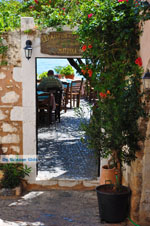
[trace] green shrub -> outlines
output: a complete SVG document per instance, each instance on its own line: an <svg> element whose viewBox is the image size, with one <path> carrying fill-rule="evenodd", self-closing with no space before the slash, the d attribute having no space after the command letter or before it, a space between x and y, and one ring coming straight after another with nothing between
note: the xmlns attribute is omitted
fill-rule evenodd
<svg viewBox="0 0 150 226"><path fill-rule="evenodd" d="M57 74L61 74L61 70L63 69L63 66L56 66L54 69Z"/></svg>
<svg viewBox="0 0 150 226"><path fill-rule="evenodd" d="M60 74L69 75L74 74L74 70L71 65L69 65L62 67L62 68L60 72Z"/></svg>
<svg viewBox="0 0 150 226"><path fill-rule="evenodd" d="M4 176L2 180L1 181L1 187L4 188L14 188L20 185L21 181L25 176L29 176L29 175L31 171L31 167L23 166L19 164L7 163L9 164L4 164L1 168L4 172Z"/></svg>
<svg viewBox="0 0 150 226"><path fill-rule="evenodd" d="M48 76L47 72L44 72L38 75L38 79L42 79L46 77L48 77Z"/></svg>

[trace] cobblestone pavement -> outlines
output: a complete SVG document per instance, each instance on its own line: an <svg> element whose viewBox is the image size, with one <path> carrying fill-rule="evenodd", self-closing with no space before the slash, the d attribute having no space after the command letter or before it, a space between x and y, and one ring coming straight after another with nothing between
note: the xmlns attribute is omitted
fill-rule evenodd
<svg viewBox="0 0 150 226"><path fill-rule="evenodd" d="M126 221L121 224L109 224L103 223L105 224L100 223L98 208L96 193L95 191L68 191L53 190L49 191L32 191L18 199L10 199L0 200L0 226L127 226Z"/></svg>
<svg viewBox="0 0 150 226"><path fill-rule="evenodd" d="M69 109L66 113L61 114L61 122L56 124L56 128L54 124L49 126L41 125L38 130L38 179L64 178L71 179L96 179L98 172L97 160L93 151L88 149L80 140L82 133L79 129L81 118L78 117L73 109ZM88 104L83 100L81 100L81 105L84 112L85 117L88 121L89 117Z"/></svg>

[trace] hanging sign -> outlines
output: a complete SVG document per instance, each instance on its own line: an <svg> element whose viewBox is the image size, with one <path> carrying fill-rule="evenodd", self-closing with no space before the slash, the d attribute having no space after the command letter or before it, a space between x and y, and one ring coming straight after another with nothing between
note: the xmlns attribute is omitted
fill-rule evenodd
<svg viewBox="0 0 150 226"><path fill-rule="evenodd" d="M64 31L60 32L51 32L48 34L41 34L41 53L52 55L67 56L81 56L82 54L80 44L77 39L77 35L72 33L71 31Z"/></svg>

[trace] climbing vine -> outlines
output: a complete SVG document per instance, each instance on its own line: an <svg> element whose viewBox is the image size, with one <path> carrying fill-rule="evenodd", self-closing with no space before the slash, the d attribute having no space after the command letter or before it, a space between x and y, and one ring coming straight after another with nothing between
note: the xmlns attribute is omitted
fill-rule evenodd
<svg viewBox="0 0 150 226"><path fill-rule="evenodd" d="M5 55L6 57L8 47L5 40L6 32L20 28L20 14L18 14L18 10L20 9L21 5L21 3L17 1L11 0L13 1L7 1L3 0L1 1L0 2L0 53L1 57L0 61L0 65L6 65L7 63L5 59Z"/></svg>

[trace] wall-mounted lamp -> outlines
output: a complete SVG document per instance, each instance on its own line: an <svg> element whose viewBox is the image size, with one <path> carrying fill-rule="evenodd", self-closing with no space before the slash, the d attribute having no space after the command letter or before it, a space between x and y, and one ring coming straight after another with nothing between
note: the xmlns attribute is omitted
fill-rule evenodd
<svg viewBox="0 0 150 226"><path fill-rule="evenodd" d="M143 79L143 84L144 88L146 91L150 91L150 72L148 69L147 72L144 74Z"/></svg>
<svg viewBox="0 0 150 226"><path fill-rule="evenodd" d="M26 45L24 49L25 51L25 57L29 60L31 58L32 54L32 46L31 48L32 42L29 40L27 40L26 43Z"/></svg>

